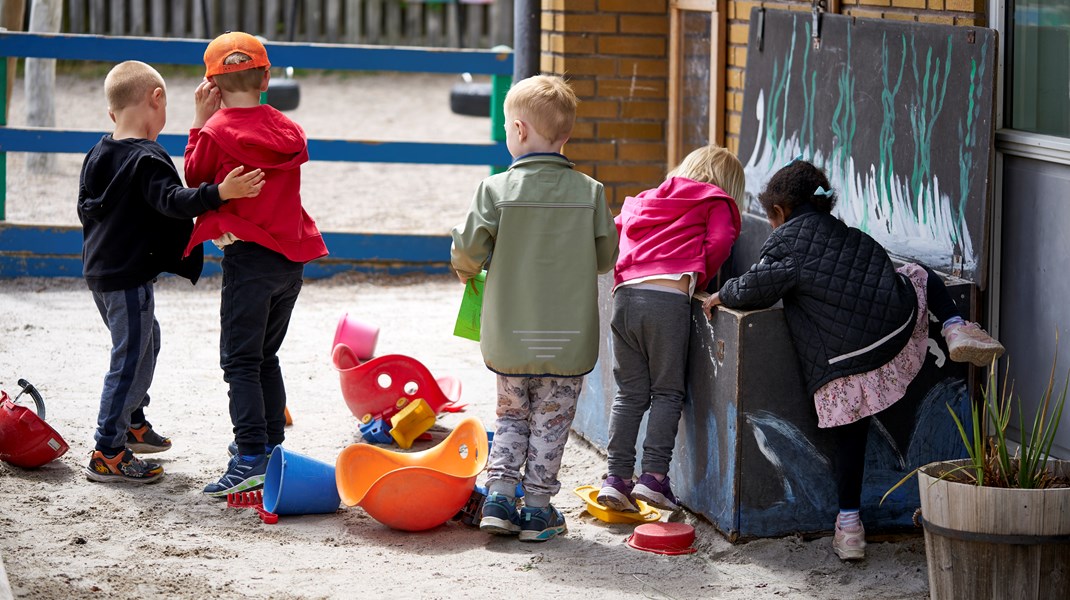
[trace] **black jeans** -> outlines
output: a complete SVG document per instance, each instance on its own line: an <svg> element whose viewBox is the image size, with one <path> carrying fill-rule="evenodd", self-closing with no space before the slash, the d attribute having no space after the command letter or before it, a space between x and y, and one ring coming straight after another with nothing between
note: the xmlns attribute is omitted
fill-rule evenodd
<svg viewBox="0 0 1070 600"><path fill-rule="evenodd" d="M265 444L278 445L284 441L286 393L277 353L286 334L292 312L303 283L303 265L254 243L236 242L225 247L222 268L220 364L224 372L224 379L229 385L229 405L235 439L240 454L254 455L263 454Z"/></svg>

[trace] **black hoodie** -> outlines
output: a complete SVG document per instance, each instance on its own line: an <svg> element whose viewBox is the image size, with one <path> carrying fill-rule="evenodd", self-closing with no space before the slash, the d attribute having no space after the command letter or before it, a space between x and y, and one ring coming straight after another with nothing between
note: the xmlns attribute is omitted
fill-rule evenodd
<svg viewBox="0 0 1070 600"><path fill-rule="evenodd" d="M83 227L83 273L89 289L102 292L126 289L149 282L162 272L174 273L196 283L203 267L203 253L200 248L185 259L181 257L193 229L192 218L222 205L217 184L203 184L197 188L185 187L169 155L157 142L145 139L115 139L106 134L88 153L83 163L79 184L78 215Z"/></svg>

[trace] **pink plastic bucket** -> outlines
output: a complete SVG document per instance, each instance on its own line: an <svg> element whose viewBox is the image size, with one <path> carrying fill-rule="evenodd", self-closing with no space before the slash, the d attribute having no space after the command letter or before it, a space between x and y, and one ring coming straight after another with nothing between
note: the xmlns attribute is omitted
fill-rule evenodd
<svg viewBox="0 0 1070 600"><path fill-rule="evenodd" d="M361 361L365 361L373 358L379 332L379 327L360 321L346 313L339 319L332 347L332 352L337 345L341 343L349 347Z"/></svg>

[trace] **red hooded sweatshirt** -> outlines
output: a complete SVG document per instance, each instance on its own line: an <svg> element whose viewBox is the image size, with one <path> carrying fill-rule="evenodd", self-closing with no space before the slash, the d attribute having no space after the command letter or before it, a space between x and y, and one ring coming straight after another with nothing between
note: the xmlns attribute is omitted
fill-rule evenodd
<svg viewBox="0 0 1070 600"><path fill-rule="evenodd" d="M618 259L615 268L615 285L644 276L696 272L696 289L702 291L728 257L741 229L741 218L734 200L718 186L681 177L672 177L663 182L658 188L644 191L633 197L627 197L620 213L615 220L620 235Z"/></svg>
<svg viewBox="0 0 1070 600"><path fill-rule="evenodd" d="M300 193L300 166L308 161L307 140L302 128L273 107L267 104L248 108L224 108L216 111L200 129L191 129L185 152L185 178L188 186L195 187L202 183L220 183L233 168L242 165L248 171L259 168L265 172L265 184L257 197L232 199L217 210L208 212L198 217L185 254L204 241L215 239L228 232L244 241L256 243L282 254L294 262L304 263L329 254L314 221L302 208Z"/></svg>

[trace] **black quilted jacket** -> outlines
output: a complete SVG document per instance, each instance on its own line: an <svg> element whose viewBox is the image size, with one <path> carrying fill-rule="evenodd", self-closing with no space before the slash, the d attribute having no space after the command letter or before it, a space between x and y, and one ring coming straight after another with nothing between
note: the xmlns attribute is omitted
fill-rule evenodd
<svg viewBox="0 0 1070 600"><path fill-rule="evenodd" d="M886 364L904 348L914 328L917 299L911 282L897 273L885 250L871 236L807 205L797 207L786 223L774 230L763 246L760 261L742 275L726 282L719 292L721 302L728 308L749 309L768 308L783 298L785 315L804 379L810 395L832 379L872 370Z"/></svg>

